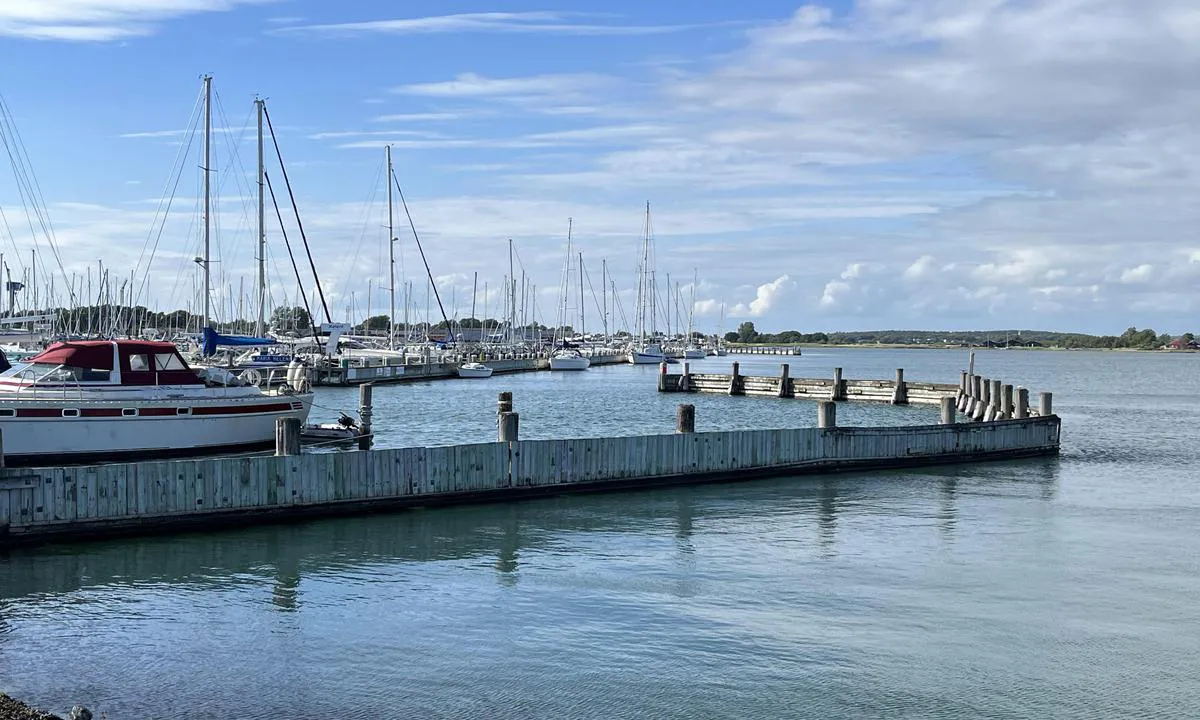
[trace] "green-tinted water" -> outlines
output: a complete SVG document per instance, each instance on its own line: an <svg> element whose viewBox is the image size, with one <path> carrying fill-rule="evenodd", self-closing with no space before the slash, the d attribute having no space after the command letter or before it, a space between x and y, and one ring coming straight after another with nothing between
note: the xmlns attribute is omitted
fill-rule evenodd
<svg viewBox="0 0 1200 720"><path fill-rule="evenodd" d="M433 717L787 717L984 717L1007 718L1191 717L1200 703L1200 643L1199 490L1200 356L999 351L979 354L981 371L1054 393L1063 424L1064 454L1058 459L899 472L798 478L407 513L222 533L50 547L0 557L0 689L53 710L81 702L118 718ZM389 445L492 439L496 390L514 389L525 437L669 431L676 397L656 395L651 372L621 366L577 375L536 375L377 389L377 415L386 417ZM956 380L964 354L927 351L827 351L790 359L793 376L828 376L837 364L851 377L888 377L901 365L912 379ZM700 428L811 425L816 411L808 401L696 396ZM838 420L855 424L925 421L933 410L842 405ZM323 392L322 406L350 408L354 393ZM740 359L745 373L776 371L777 363Z"/></svg>

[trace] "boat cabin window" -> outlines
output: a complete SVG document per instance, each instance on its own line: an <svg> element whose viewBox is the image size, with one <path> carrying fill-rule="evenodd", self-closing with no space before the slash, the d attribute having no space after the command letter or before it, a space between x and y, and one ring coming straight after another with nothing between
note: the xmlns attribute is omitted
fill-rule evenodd
<svg viewBox="0 0 1200 720"><path fill-rule="evenodd" d="M188 368L179 356L173 353L155 353L155 363L157 371L187 370Z"/></svg>
<svg viewBox="0 0 1200 720"><path fill-rule="evenodd" d="M128 357L130 371L136 372L143 371L147 371L151 370L148 354L130 354Z"/></svg>
<svg viewBox="0 0 1200 720"><path fill-rule="evenodd" d="M106 369L97 369L63 366L47 363L33 363L15 366L1 375L8 377L14 377L29 381L48 382L110 382L111 378L110 371Z"/></svg>

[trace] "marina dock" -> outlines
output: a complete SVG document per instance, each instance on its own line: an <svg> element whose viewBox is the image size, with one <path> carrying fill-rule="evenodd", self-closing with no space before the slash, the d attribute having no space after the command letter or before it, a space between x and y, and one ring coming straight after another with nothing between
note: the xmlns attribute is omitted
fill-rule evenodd
<svg viewBox="0 0 1200 720"><path fill-rule="evenodd" d="M1049 393L1043 393L1037 410L1019 403L1028 392L990 391L998 382L965 375L959 385L892 383L892 402L898 387L909 393L907 402L938 402L941 415L938 424L879 427L839 427L835 400L816 398L817 428L695 432L695 407L680 405L674 434L521 441L519 415L502 392L497 415L497 442L320 453L299 453L299 421L280 419L276 456L236 457L63 467L13 468L0 471L0 546L104 535L242 525L313 516L362 513L408 507L512 500L540 495L639 489L659 486L739 480L770 476L895 468L1055 455L1059 450L1060 419L1051 412ZM884 400L889 381L845 381L845 400ZM744 392L767 394L773 384L743 377ZM679 391L687 375L663 375L659 383ZM790 380L782 386L793 391L809 387L809 381ZM705 379L699 385L717 387L720 381ZM849 393L852 386L872 392Z"/></svg>
<svg viewBox="0 0 1200 720"><path fill-rule="evenodd" d="M396 383L457 377L459 366L466 362L476 361L485 363L495 375L549 370L549 354L528 352L446 356L429 356L421 358L344 357L335 365L322 365L309 369L310 383L315 386L344 386L368 383ZM624 363L626 359L624 354L597 352L586 354L593 366Z"/></svg>

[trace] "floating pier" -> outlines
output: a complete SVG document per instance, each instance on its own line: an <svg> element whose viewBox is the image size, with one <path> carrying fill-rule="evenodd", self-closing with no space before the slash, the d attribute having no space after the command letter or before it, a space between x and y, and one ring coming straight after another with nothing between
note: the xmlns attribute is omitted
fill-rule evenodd
<svg viewBox="0 0 1200 720"><path fill-rule="evenodd" d="M282 420L278 429L276 455L0 470L0 547L68 538L252 524L307 516L349 514L416 506L512 500L531 496L630 489L796 474L905 467L1051 455L1059 451L1060 419L1052 413L1050 394L1042 393L1038 409L1028 408L1026 390L1002 384L995 397L982 392L998 383L964 373L960 385L906 384L901 375L891 389L892 401L923 402L936 393L941 415L939 424L886 427L841 427L836 420L837 383L821 384L829 399L817 399L817 428L695 432L695 407L685 403L677 410L676 433L644 436L521 441L519 419L510 393L501 393L497 407L497 442L461 445L300 454L298 421ZM787 378L786 365L781 379L725 376L727 392L740 386L744 393L765 394L789 388L792 393L810 386L809 381ZM862 386L845 383L843 399L884 399L885 380ZM699 376L663 375L659 386L688 382ZM370 384L362 388L366 424L370 421ZM956 410L977 421L957 423ZM871 390L854 395L852 386ZM369 429L362 446L369 446Z"/></svg>
<svg viewBox="0 0 1200 720"><path fill-rule="evenodd" d="M792 345L787 346L737 345L725 346L726 352L730 354L773 355L802 356L801 347Z"/></svg>
<svg viewBox="0 0 1200 720"><path fill-rule="evenodd" d="M485 354L399 358L345 356L335 364L318 366L309 369L310 381L316 386L343 386L367 383L397 383L424 380L457 378L460 364L473 361L484 362L497 375L521 372L549 370L549 355L545 353L503 353L499 354ZM613 353L594 353L588 356L593 366L626 362L624 355Z"/></svg>

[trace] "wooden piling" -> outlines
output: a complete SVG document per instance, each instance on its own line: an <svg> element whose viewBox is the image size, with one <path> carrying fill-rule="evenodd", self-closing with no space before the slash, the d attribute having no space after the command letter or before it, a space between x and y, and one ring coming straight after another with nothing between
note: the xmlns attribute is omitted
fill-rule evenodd
<svg viewBox="0 0 1200 720"><path fill-rule="evenodd" d="M1003 419L1001 414L1003 381L999 379L993 379L990 391L990 420Z"/></svg>
<svg viewBox="0 0 1200 720"><path fill-rule="evenodd" d="M846 386L843 377L843 369L837 366L834 370L834 380L830 400L837 401L846 400Z"/></svg>
<svg viewBox="0 0 1200 720"><path fill-rule="evenodd" d="M280 456L298 455L300 451L300 438L301 426L300 419L295 417L286 417L276 419L276 434L275 455Z"/></svg>
<svg viewBox="0 0 1200 720"><path fill-rule="evenodd" d="M784 362L781 366L780 384L778 392L778 397L783 398L789 398L794 397L794 391L789 374L790 374L790 365Z"/></svg>
<svg viewBox="0 0 1200 720"><path fill-rule="evenodd" d="M728 393L730 396L739 395L744 395L744 381L739 370L740 364L736 361L732 363L732 371Z"/></svg>
<svg viewBox="0 0 1200 720"><path fill-rule="evenodd" d="M373 441L372 419L373 413L373 383L365 383L359 386L359 438L358 445L360 450L369 450Z"/></svg>
<svg viewBox="0 0 1200 720"><path fill-rule="evenodd" d="M503 413L499 416L498 427L498 442L517 442L519 439L519 413L509 411Z"/></svg>
<svg viewBox="0 0 1200 720"><path fill-rule="evenodd" d="M967 411L968 419L975 420L979 419L979 410L982 399L983 378L977 375L971 375L971 383L972 387L971 398Z"/></svg>
<svg viewBox="0 0 1200 720"><path fill-rule="evenodd" d="M1016 390L1016 401L1013 415L1014 419L1024 419L1028 417L1028 389L1019 386Z"/></svg>
<svg viewBox="0 0 1200 720"><path fill-rule="evenodd" d="M501 415L507 412L513 412L513 394L509 391L503 391L498 394L497 409L497 416Z"/></svg>
<svg viewBox="0 0 1200 720"><path fill-rule="evenodd" d="M960 390L958 398L957 407L958 411L964 414L968 412L973 393L973 377L967 373L963 372L960 379Z"/></svg>
<svg viewBox="0 0 1200 720"><path fill-rule="evenodd" d="M692 404L680 404L677 409L676 426L677 433L695 433L695 406Z"/></svg>
<svg viewBox="0 0 1200 720"><path fill-rule="evenodd" d="M955 401L955 397L947 396L941 399L940 406L940 424L948 425L956 423L955 412L956 408Z"/></svg>
<svg viewBox="0 0 1200 720"><path fill-rule="evenodd" d="M1053 415L1052 394L1051 392L1041 392L1039 395L1039 415L1045 417Z"/></svg>
<svg viewBox="0 0 1200 720"><path fill-rule="evenodd" d="M899 367L896 371L895 385L891 402L895 405L908 404L907 387L904 378L904 370Z"/></svg>
<svg viewBox="0 0 1200 720"><path fill-rule="evenodd" d="M829 401L820 401L817 408L818 412L818 428L836 428L836 403L831 400Z"/></svg>
<svg viewBox="0 0 1200 720"><path fill-rule="evenodd" d="M1004 384L1001 391L1000 419L1011 419L1013 416L1013 393L1014 387L1010 384Z"/></svg>
<svg viewBox="0 0 1200 720"><path fill-rule="evenodd" d="M659 364L658 387L658 392L667 392L667 363L664 361Z"/></svg>
<svg viewBox="0 0 1200 720"><path fill-rule="evenodd" d="M685 392L690 391L691 380L690 363L684 362L683 365L683 372L680 378L679 390Z"/></svg>

